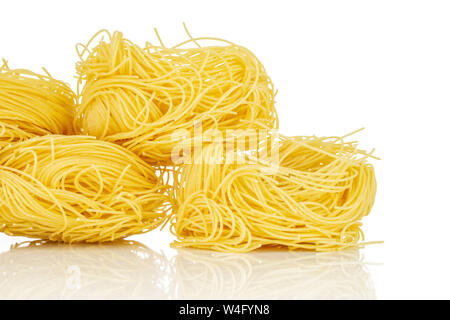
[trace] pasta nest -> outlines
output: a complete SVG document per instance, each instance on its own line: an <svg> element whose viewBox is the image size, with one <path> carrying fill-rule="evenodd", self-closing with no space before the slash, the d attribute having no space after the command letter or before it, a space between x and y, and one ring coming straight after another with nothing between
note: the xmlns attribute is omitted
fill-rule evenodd
<svg viewBox="0 0 450 320"><path fill-rule="evenodd" d="M64 136L52 135L32 138L22 142L18 142L0 151L0 231L13 235L67 242L97 242L110 241L151 230L163 223L168 209L169 199L167 195L167 188L157 176L154 169L130 151L111 143L84 136Z"/></svg>
<svg viewBox="0 0 450 320"><path fill-rule="evenodd" d="M73 113L75 105L76 97L68 85L61 81L54 79L50 74L42 75L23 69L10 69L4 60L3 64L0 68L0 149L14 142L25 140L32 137L50 134L70 134L72 131Z"/></svg>
<svg viewBox="0 0 450 320"><path fill-rule="evenodd" d="M74 121L75 131L80 134L86 134L120 144L133 151L149 162L169 165L173 164L171 153L180 142L195 135L195 128L201 126L203 131L210 129L224 130L233 129L271 129L279 127L274 102L275 93L272 83L263 66L251 51L241 46L223 40L211 38L192 38L173 47L157 46L147 42L143 48L126 39L120 32L109 33L105 31L107 39L101 40L95 48L89 49L91 41L79 51L80 60L77 64L79 91L79 103ZM200 46L201 40L220 41L222 45Z"/></svg>
<svg viewBox="0 0 450 320"><path fill-rule="evenodd" d="M291 249L300 249L327 251L359 246L359 242L363 237L360 219L368 214L374 202L376 190L376 182L373 168L366 160L372 154L358 149L355 142L344 142L342 138L336 137L321 138L317 137L283 137L277 143L278 159L274 162L246 155L247 163L224 162L223 145L211 144L203 149L201 160L185 165L177 171L174 187L177 205L171 217L171 230L178 240L173 245L180 247L190 247L205 248L220 251L244 252L253 250L263 246L279 246Z"/></svg>

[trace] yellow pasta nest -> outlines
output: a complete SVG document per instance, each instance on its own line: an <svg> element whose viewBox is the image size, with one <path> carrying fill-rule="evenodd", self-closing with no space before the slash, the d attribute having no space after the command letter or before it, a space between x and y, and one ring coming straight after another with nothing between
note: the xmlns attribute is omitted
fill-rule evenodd
<svg viewBox="0 0 450 320"><path fill-rule="evenodd" d="M31 138L23 142L18 142L0 151L0 230L8 234L68 242L98 242L114 240L153 229L161 224L166 216L167 202L166 189L157 177L154 169L130 151L111 143L97 140L93 137L79 136L62 136L55 135Z"/></svg>
<svg viewBox="0 0 450 320"><path fill-rule="evenodd" d="M275 164L247 156L247 162L242 164L222 162L222 146L212 144L204 148L200 162L195 159L192 164L185 165L180 169L174 187L177 200L177 206L171 220L171 230L178 238L174 246L205 248L221 251L242 252L250 251L263 246L279 246L295 249L299 248L321 251L333 250L357 246L362 236L360 219L369 213L375 199L376 185L373 167L367 163L367 158L372 155L358 149L355 142L344 142L342 138L294 137L282 137L279 147L279 159Z"/></svg>
<svg viewBox="0 0 450 320"><path fill-rule="evenodd" d="M51 134L66 134L71 133L72 129L73 114L75 103L75 95L68 85L51 77L49 74L45 75L40 75L27 70L19 69L10 69L5 60L3 64L0 68L0 149L5 146L13 142L22 141L30 137Z"/></svg>
<svg viewBox="0 0 450 320"><path fill-rule="evenodd" d="M91 41L79 51L80 60L77 64L80 92L80 99L74 122L76 133L93 135L99 138L120 144L133 151L151 163L172 164L171 151L187 136L192 137L196 126L201 125L203 130L214 129L222 130L233 129L269 129L278 127L277 117L274 105L274 91L272 83L260 61L246 48L223 40L211 38L192 38L173 47L157 46L149 43L141 47L124 38L121 32L110 33L103 31L106 35L106 41L102 40L93 49L89 48ZM207 41L220 41L220 45L200 46L202 40Z"/></svg>

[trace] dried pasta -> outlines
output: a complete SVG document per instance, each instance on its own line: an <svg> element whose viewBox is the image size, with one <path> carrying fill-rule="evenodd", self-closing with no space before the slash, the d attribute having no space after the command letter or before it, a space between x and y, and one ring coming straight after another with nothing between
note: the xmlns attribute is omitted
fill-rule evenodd
<svg viewBox="0 0 450 320"><path fill-rule="evenodd" d="M155 169L129 151L117 145L85 136L66 136L50 135L30 139L12 144L0 151L0 230L8 234L66 242L99 242L115 240L154 229L164 221L168 208L168 200L166 188L155 174Z"/></svg>
<svg viewBox="0 0 450 320"><path fill-rule="evenodd" d="M376 185L373 167L366 161L371 154L357 149L356 142L346 142L340 137L321 138L314 137L282 137L279 143L279 161L275 171L267 162L249 158L247 163L239 164L235 162L223 163L223 152L217 152L223 145L212 144L203 148L202 159L186 165L179 169L174 188L177 202L177 206L171 220L171 230L179 239L173 244L178 247L195 247L230 252L247 252L263 246L279 246L291 249L302 249L322 251L329 251L358 246L363 235L360 220L369 213L375 199Z"/></svg>
<svg viewBox="0 0 450 320"><path fill-rule="evenodd" d="M74 127L77 133L90 135L123 145L148 161L165 165L173 164L170 152L187 136L194 137L194 128L200 124L203 130L214 129L220 130L235 129L272 129L279 126L274 105L275 94L272 83L263 66L251 51L243 47L224 40L212 38L192 38L173 47L148 43L142 48L127 39L119 32L110 33L106 31L100 31L107 37L90 50L90 44L97 35L85 46L78 47L80 60L77 64L79 91L79 104L74 121ZM200 42L209 40L218 42L221 45L201 46Z"/></svg>
<svg viewBox="0 0 450 320"><path fill-rule="evenodd" d="M72 130L73 115L75 104L75 95L68 85L61 81L54 79L50 74L40 75L30 71L22 69L10 69L4 60L3 64L0 68L0 149L14 142L25 140L34 136L38 136L50 134L70 134Z"/></svg>

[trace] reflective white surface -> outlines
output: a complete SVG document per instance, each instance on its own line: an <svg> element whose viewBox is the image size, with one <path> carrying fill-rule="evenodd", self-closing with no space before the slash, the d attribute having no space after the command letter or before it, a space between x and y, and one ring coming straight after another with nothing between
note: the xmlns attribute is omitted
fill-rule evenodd
<svg viewBox="0 0 450 320"><path fill-rule="evenodd" d="M228 254L189 249L172 250L175 254L167 255L161 250L157 252L136 241L124 241L119 243L98 245L66 245L41 242L24 242L13 245L9 250L0 254L0 299L240 299L376 299L376 291L361 251L355 250L333 253L317 253L274 251L262 251L246 254Z"/></svg>

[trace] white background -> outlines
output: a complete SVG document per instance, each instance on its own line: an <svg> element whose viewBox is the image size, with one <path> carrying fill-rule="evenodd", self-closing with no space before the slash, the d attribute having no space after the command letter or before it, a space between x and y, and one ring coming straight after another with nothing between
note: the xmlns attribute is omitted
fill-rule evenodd
<svg viewBox="0 0 450 320"><path fill-rule="evenodd" d="M157 40L152 29L157 27L167 46L187 39L181 23L185 21L193 36L212 36L224 38L248 47L261 59L278 90L277 105L282 133L296 135L341 135L362 127L367 129L357 135L363 147L376 149L382 160L374 162L378 183L377 199L371 214L363 220L366 240L385 240L384 244L371 246L359 252L365 258L349 260L364 268L350 269L350 278L362 275L365 280L361 282L343 279L334 297L375 297L380 299L403 298L449 298L450 273L449 240L450 211L448 201L450 196L449 141L450 73L450 5L447 1L124 1L8 1L2 4L0 56L7 59L12 68L26 68L38 71L43 65L55 77L74 84L75 43L85 43L100 28L123 31L125 36L139 44ZM130 293L117 283L102 280L102 274L135 272L131 269L108 270L108 264L99 264L95 271L81 265L81 287L68 287L66 278L72 275L70 267L77 266L76 255L90 255L88 248L77 248L67 265L61 257L65 249L59 249L49 255L39 248L21 254L9 251L11 245L24 240L1 234L0 241L0 297L45 297L45 284L55 290L48 297L87 297L100 288L111 292L120 289L116 297ZM280 274L273 274L273 267L258 270L249 266L250 273L263 272L281 286L288 284L288 290L279 296L286 298L328 298L334 277L342 277L343 260L338 256L331 257L332 264L330 268L310 262L280 266L281 274L285 268L287 280ZM162 294L152 293L155 298L182 297L180 291L191 267L177 258L178 252L168 247L172 237L163 229L136 238L169 261L164 265L172 271L152 281L147 290L161 289ZM230 283L231 289L217 289L215 298L223 290L223 298L267 297L272 287L257 282L259 278L243 275L245 288ZM212 276L231 281L222 265L223 261L235 259L238 266L253 256L221 256L206 264ZM83 272L93 275L100 282L96 289L87 289ZM60 261L63 272L58 277L56 266L49 263L53 258ZM256 257L261 265L268 259L276 263L279 257ZM153 267L163 269L159 256L152 260ZM138 286L139 278L132 276L126 284ZM323 288L318 293L308 296L311 288ZM11 293L12 287L29 289ZM144 276L150 271L145 268L138 269ZM310 276L307 270L315 270L317 277ZM118 258L125 257L121 252L119 247L116 254ZM39 285L29 279L42 279ZM206 294L195 296L186 297L213 297ZM198 279L191 283L203 284ZM33 291L32 284L40 288ZM174 290L168 283L175 284Z"/></svg>

